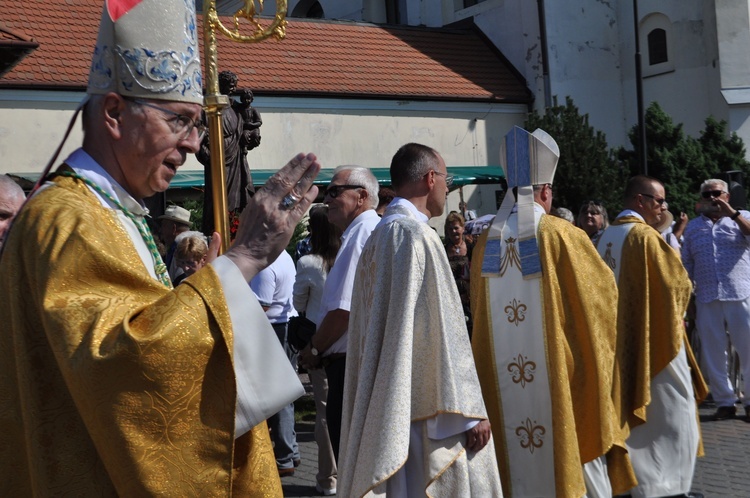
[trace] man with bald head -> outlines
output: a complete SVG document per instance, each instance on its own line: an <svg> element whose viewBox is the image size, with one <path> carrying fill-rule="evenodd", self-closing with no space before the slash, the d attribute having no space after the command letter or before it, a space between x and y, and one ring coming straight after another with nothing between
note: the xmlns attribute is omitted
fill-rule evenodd
<svg viewBox="0 0 750 498"><path fill-rule="evenodd" d="M392 184L397 196L388 206L380 223L366 244L359 262L352 301L347 362L339 485L338 490L342 496L384 495L389 496L502 496L490 429L472 356L462 306L440 238L427 223L428 219L442 215L452 179L440 154L432 148L412 142L401 147L393 157L390 168Z"/></svg>
<svg viewBox="0 0 750 498"><path fill-rule="evenodd" d="M2 248L5 236L12 223L15 216L25 200L25 195L23 189L11 178L7 175L0 175L0 250Z"/></svg>
<svg viewBox="0 0 750 498"><path fill-rule="evenodd" d="M663 184L655 178L641 175L629 179L622 199L625 208L605 231L598 242L598 251L615 276L619 292L617 307L617 358L614 400L619 409L620 424L631 429L627 445L638 483L629 493L634 497L682 496L689 493L699 446L699 434L696 397L700 400L705 394L705 385L695 364L686 337L683 319L691 295L692 285L678 255L652 226L659 224L666 210L666 192Z"/></svg>

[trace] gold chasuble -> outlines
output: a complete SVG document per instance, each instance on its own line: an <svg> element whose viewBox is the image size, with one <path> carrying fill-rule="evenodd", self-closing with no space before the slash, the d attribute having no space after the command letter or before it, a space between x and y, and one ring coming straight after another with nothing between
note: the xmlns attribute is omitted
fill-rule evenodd
<svg viewBox="0 0 750 498"><path fill-rule="evenodd" d="M692 285L678 255L653 228L636 216L623 216L616 219L604 233L598 243L598 252L616 277L619 290L617 337L618 358L614 396L620 423L632 429L646 422L646 410L651 401L651 380L671 363L684 346L691 373L696 402L701 403L708 391L694 357L685 332L684 319L691 293ZM702 445L698 453L702 455Z"/></svg>
<svg viewBox="0 0 750 498"><path fill-rule="evenodd" d="M517 213L510 216L493 248L499 252L486 255L489 230L483 234L474 250L471 273L471 300L474 323L472 347L495 442L504 493L510 497L562 497L579 498L587 492L583 465L606 460L606 472L600 468L598 479L609 480L615 494L625 492L636 483L625 448L626 433L618 424L611 396L615 359L615 345L617 288L614 279L584 232L564 220L541 214L541 206L536 206L536 229L541 278L523 278L518 248ZM488 265L496 267L496 274L483 277L483 261L497 257Z"/></svg>
<svg viewBox="0 0 750 498"><path fill-rule="evenodd" d="M84 184L75 179L58 177L54 184L39 192L20 213L4 249L0 275L0 369L0 460L2 467L0 494L4 496L281 496L281 488L265 422L238 439L234 438L236 390L232 360L233 337L230 317L217 275L209 265L172 291L151 277L113 210L105 208Z"/></svg>

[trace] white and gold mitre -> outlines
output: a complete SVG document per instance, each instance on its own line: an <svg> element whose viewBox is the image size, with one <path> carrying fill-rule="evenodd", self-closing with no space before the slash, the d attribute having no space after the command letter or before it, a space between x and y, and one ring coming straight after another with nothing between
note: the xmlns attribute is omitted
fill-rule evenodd
<svg viewBox="0 0 750 498"><path fill-rule="evenodd" d="M537 128L532 134L517 126L505 135L501 150L501 161L509 188L536 185L551 184L553 181L559 157L559 149L553 138L543 130Z"/></svg>
<svg viewBox="0 0 750 498"><path fill-rule="evenodd" d="M194 0L105 0L97 41L92 60L87 91L89 95L116 92L124 96L196 103L203 104L201 66L198 43Z"/></svg>
<svg viewBox="0 0 750 498"><path fill-rule="evenodd" d="M559 157L559 149L553 138L543 130L537 129L532 134L516 125L506 136L501 147L501 162L509 189L488 233L488 243L483 264L483 275L488 276L496 275L500 256L502 231L515 204L518 210L518 245L522 271L524 278L536 278L542 275L536 237L536 226L534 212L533 185L552 184ZM517 187L517 199L509 190Z"/></svg>

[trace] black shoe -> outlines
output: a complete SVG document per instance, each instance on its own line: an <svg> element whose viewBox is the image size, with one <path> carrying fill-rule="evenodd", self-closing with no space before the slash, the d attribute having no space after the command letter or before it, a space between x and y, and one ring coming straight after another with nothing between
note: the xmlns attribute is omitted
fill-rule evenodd
<svg viewBox="0 0 750 498"><path fill-rule="evenodd" d="M745 405L744 410L745 408L745 412L746 418L749 422L750 420L750 405Z"/></svg>
<svg viewBox="0 0 750 498"><path fill-rule="evenodd" d="M722 406L718 407L713 417L714 420L722 420L734 418L736 414L736 407L733 405L729 406Z"/></svg>

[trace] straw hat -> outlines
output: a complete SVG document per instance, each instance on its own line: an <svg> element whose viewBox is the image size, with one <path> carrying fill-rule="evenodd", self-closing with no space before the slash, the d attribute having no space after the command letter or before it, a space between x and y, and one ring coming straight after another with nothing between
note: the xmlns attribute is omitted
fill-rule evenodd
<svg viewBox="0 0 750 498"><path fill-rule="evenodd" d="M670 211L666 210L662 213L662 218L658 225L653 226L659 233L663 233L666 230L671 227L674 221L674 217Z"/></svg>
<svg viewBox="0 0 750 498"><path fill-rule="evenodd" d="M171 205L166 208L165 214L158 217L159 220L169 220L184 225L191 226L190 216L192 215L190 211L179 206Z"/></svg>

